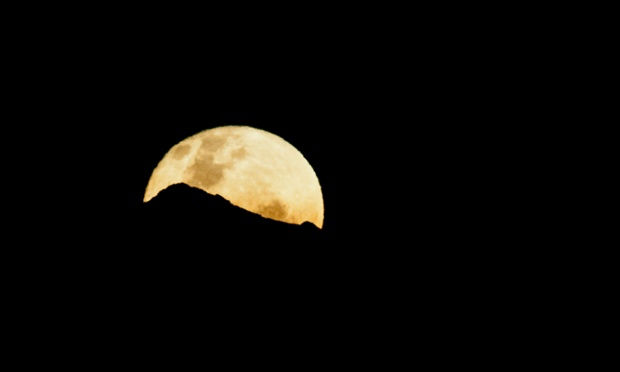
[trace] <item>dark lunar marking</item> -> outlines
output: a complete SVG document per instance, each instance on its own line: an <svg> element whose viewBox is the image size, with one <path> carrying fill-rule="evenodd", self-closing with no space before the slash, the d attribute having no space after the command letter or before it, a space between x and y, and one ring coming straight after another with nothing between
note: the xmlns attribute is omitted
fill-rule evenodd
<svg viewBox="0 0 620 372"><path fill-rule="evenodd" d="M286 211L283 203L277 200L273 200L270 204L264 205L259 208L259 214L269 218L279 220L283 219L286 215Z"/></svg>
<svg viewBox="0 0 620 372"><path fill-rule="evenodd" d="M201 144L200 151L201 152L205 151L206 152L214 153L224 145L226 144L227 140L227 138L212 136L211 136L202 140Z"/></svg>
<svg viewBox="0 0 620 372"><path fill-rule="evenodd" d="M238 149L237 149L232 152L232 156L233 158L238 160L245 157L247 154L247 150L246 152L245 148L240 148Z"/></svg>
<svg viewBox="0 0 620 372"><path fill-rule="evenodd" d="M191 147L189 145L185 144L184 145L176 146L172 151L171 155L174 159L179 160L189 153Z"/></svg>
<svg viewBox="0 0 620 372"><path fill-rule="evenodd" d="M205 189L218 183L223 179L224 170L226 169L226 165L216 164L214 162L214 157L211 151L209 151L205 148L201 148L198 153L194 162L188 169L190 178L197 182L198 186Z"/></svg>

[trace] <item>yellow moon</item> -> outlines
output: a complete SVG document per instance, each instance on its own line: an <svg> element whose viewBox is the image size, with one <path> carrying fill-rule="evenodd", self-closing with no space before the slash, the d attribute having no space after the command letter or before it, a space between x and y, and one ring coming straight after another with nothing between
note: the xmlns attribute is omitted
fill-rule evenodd
<svg viewBox="0 0 620 372"><path fill-rule="evenodd" d="M201 189L213 195L219 194L235 205L264 217L293 224L301 224L307 220L322 229L324 214L324 206L321 188L317 177L312 167L299 151L283 139L269 132L246 126L224 126L203 131L184 140L172 147L159 163L153 172L148 183L144 197L144 202L148 202L162 190L173 184L182 183Z"/></svg>

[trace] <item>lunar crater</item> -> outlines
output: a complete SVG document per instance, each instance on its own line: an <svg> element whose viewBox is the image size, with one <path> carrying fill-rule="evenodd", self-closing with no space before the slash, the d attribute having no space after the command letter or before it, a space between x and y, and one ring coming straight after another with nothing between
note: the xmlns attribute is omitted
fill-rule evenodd
<svg viewBox="0 0 620 372"><path fill-rule="evenodd" d="M171 150L171 156L176 160L181 160L190 152L191 148L191 146L187 144L184 144L176 146Z"/></svg>
<svg viewBox="0 0 620 372"><path fill-rule="evenodd" d="M220 149L227 144L228 138L217 136L210 136L201 139L200 150L207 151L214 153Z"/></svg>
<svg viewBox="0 0 620 372"><path fill-rule="evenodd" d="M287 215L287 211L285 205L280 201L274 198L270 203L259 206L258 210L258 214L277 220L283 220Z"/></svg>
<svg viewBox="0 0 620 372"><path fill-rule="evenodd" d="M244 148L236 148L232 153L232 157L236 160L240 160L246 157L248 154L247 150Z"/></svg>
<svg viewBox="0 0 620 372"><path fill-rule="evenodd" d="M213 154L207 153L208 154L203 154L195 159L193 163L187 168L187 179L197 182L198 186L207 190L216 185L224 179L224 173L227 167L224 165L214 162L214 158Z"/></svg>

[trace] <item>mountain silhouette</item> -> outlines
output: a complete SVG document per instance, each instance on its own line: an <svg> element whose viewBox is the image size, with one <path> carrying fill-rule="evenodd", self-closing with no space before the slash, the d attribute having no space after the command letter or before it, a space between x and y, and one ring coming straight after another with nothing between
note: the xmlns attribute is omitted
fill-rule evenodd
<svg viewBox="0 0 620 372"><path fill-rule="evenodd" d="M130 223L133 234L132 249L125 252L135 262L149 263L143 266L147 271L154 267L164 268L170 273L181 276L193 273L225 273L238 279L251 277L255 280L278 277L282 278L294 276L300 278L313 267L325 267L338 260L326 259L326 255L336 256L329 249L323 231L309 222L299 225L290 224L265 218L234 205L220 195L212 195L202 190L183 184L174 184L163 190L155 197L142 205Z"/></svg>
<svg viewBox="0 0 620 372"><path fill-rule="evenodd" d="M266 218L243 209L232 204L220 195L212 195L202 190L181 183L172 185L160 192L155 198L144 204L139 217L142 224L140 229L144 238L152 244L159 246L169 243L175 245L182 243L189 244L207 250L215 248L209 241L215 240L224 244L231 249L238 249L244 244L255 246L260 245L260 250L267 250L275 248L294 248L290 245L310 247L314 244L320 244L323 232L310 222L306 222L301 225L290 224Z"/></svg>
<svg viewBox="0 0 620 372"><path fill-rule="evenodd" d="M401 241L390 240L390 235L378 240L369 239L371 232L360 227L358 235L336 240L310 223L294 225L264 218L235 206L219 195L212 195L184 184L176 184L162 191L149 202L138 204L125 215L85 222L98 226L86 236L80 236L72 248L43 246L35 252L28 251L28 266L37 265L37 277L29 276L40 303L35 309L61 304L53 319L70 317L80 324L94 324L94 334L107 334L115 342L133 342L119 339L130 331L150 347L180 330L189 332L202 326L213 332L234 336L248 330L261 337L278 329L286 337L293 333L315 339L320 343L329 342L335 332L354 340L364 340L363 336L389 329L400 330L405 322L415 322L415 332L433 337L448 334L467 335L480 333L481 324L489 324L491 330L499 322L513 321L513 314L500 311L511 306L513 290L500 275L484 268L488 265L471 249L429 246L416 241L420 227L413 224L405 226L410 235ZM504 270L506 265L496 265L495 271ZM67 309L80 309L77 315ZM70 227L76 232L80 224Z"/></svg>

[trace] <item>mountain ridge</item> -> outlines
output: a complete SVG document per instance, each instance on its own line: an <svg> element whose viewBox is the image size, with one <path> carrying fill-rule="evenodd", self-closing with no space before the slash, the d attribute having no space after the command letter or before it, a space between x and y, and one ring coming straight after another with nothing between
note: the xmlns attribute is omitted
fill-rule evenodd
<svg viewBox="0 0 620 372"><path fill-rule="evenodd" d="M148 209L154 209L150 206L157 205L164 205L173 206L168 203L173 203L179 206L189 207L193 205L200 207L204 205L211 204L219 210L226 207L235 210L234 214L241 215L248 213L263 219L291 226L298 226L307 228L311 227L317 230L321 230L310 221L305 221L299 225L282 221L271 219L246 210L234 204L220 194L212 194L198 188L190 186L184 183L175 183L160 191L152 200L144 203Z"/></svg>
<svg viewBox="0 0 620 372"><path fill-rule="evenodd" d="M325 233L309 222L301 225L295 225L266 218L236 206L220 195L214 195L182 183L169 186L150 201L142 205L135 219L138 229L137 242L150 254L156 253L168 259L176 259L192 264L192 259L199 261L238 263L251 266L258 262L270 266L277 262L284 264L299 264L316 261L312 257L318 257L327 249Z"/></svg>

